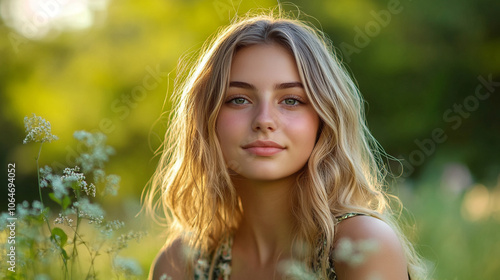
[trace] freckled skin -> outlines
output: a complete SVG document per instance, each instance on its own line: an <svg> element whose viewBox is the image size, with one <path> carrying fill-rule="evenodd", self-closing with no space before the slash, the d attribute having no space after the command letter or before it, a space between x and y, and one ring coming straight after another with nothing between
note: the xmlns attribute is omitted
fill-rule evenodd
<svg viewBox="0 0 500 280"><path fill-rule="evenodd" d="M253 180L276 180L291 176L301 169L306 164L314 146L319 125L319 117L312 106L303 88L294 58L287 50L280 46L273 44L271 45L254 45L239 50L235 55L231 66L230 83L241 82L244 86L237 85L229 87L226 93L225 101L219 113L217 121L217 133L225 160L229 168L241 177ZM256 140L270 140L284 147L283 150L271 156L261 156L253 154L242 148L246 144ZM296 85L288 87L282 84L294 84Z"/></svg>

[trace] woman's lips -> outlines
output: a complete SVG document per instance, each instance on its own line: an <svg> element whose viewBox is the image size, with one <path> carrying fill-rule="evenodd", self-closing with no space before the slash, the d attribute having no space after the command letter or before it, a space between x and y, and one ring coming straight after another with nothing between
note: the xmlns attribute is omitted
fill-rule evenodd
<svg viewBox="0 0 500 280"><path fill-rule="evenodd" d="M280 152L284 150L284 148L270 147L264 147L260 146L262 147L254 147L246 148L245 150L250 153L259 156L271 156Z"/></svg>
<svg viewBox="0 0 500 280"><path fill-rule="evenodd" d="M286 148L273 141L267 140L258 140L243 146L242 148L248 152L255 155L260 156L271 156L280 152L284 150Z"/></svg>

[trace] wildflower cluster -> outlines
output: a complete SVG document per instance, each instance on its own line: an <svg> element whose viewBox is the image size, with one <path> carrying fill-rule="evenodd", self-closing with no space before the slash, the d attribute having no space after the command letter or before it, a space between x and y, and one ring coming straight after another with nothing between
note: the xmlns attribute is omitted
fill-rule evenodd
<svg viewBox="0 0 500 280"><path fill-rule="evenodd" d="M83 198L73 203L74 208L73 208L77 214L78 218L83 218L87 219L90 223L95 223L99 225L102 223L105 214L104 211L99 205L91 203L90 202L87 198Z"/></svg>
<svg viewBox="0 0 500 280"><path fill-rule="evenodd" d="M164 273L159 279L160 280L172 280L172 277L171 277Z"/></svg>
<svg viewBox="0 0 500 280"><path fill-rule="evenodd" d="M147 235L147 232L138 232L130 231L126 234L121 234L116 240L112 246L108 249L107 253L118 252L128 247L128 243L132 240L137 240L135 241L140 242L141 239Z"/></svg>
<svg viewBox="0 0 500 280"><path fill-rule="evenodd" d="M40 142L38 143L50 142L59 138L53 134L52 136L51 129L51 123L42 118L33 114L31 118L25 117L24 119L25 131L27 135L23 142L25 144L31 142Z"/></svg>
<svg viewBox="0 0 500 280"><path fill-rule="evenodd" d="M113 264L114 268L119 274L130 275L138 276L142 275L142 269L138 262L135 259L131 258L126 258L118 256L114 259L114 263Z"/></svg>
<svg viewBox="0 0 500 280"><path fill-rule="evenodd" d="M63 224L68 226L71 227L73 226L73 219L66 215L64 215L61 213L59 213L59 217L54 220L54 224Z"/></svg>
<svg viewBox="0 0 500 280"><path fill-rule="evenodd" d="M63 176L61 176L62 181L69 185L70 187L76 191L81 191L85 192L87 196L90 196L95 197L95 191L96 189L92 182L89 186L85 180L86 178L84 174L83 173L79 173L80 169L77 165L75 168L65 168L63 172Z"/></svg>
<svg viewBox="0 0 500 280"><path fill-rule="evenodd" d="M290 279L311 280L320 279L322 278L318 278L319 276L312 272L307 268L303 262L299 261L292 260L288 260L286 261L282 261L280 264L279 269Z"/></svg>
<svg viewBox="0 0 500 280"><path fill-rule="evenodd" d="M41 200L30 203L26 201L17 205L17 228L18 234L16 241L18 265L24 268L7 276L4 272L8 269L1 269L0 278L18 279L96 279L98 274L94 264L104 250L109 256L112 263L107 267L112 267L116 277L135 278L142 275L143 271L138 262L129 258L124 258L118 255L132 240L140 241L146 232L125 231L125 223L117 219L107 221L105 211L94 199L98 190L102 188L101 195L117 195L120 181L120 176L105 173L104 166L114 152L113 148L106 145L106 136L100 133L94 134L83 131L79 131L74 134L75 138L83 143L87 150L76 159L79 166L64 169L61 175L48 166L38 169L38 190ZM34 142L45 143L58 139L52 134L49 122L33 114L31 118L25 117L26 136L24 143ZM82 248L90 258L89 267L83 267L80 258ZM0 231L7 227L8 213L0 213ZM58 207L47 207L44 203L42 190ZM53 269L58 258L62 270ZM89 225L83 234L83 222ZM56 209L55 219L50 218ZM89 174L94 182L88 182ZM39 155L35 161L38 167ZM0 248L6 248L7 241Z"/></svg>
<svg viewBox="0 0 500 280"><path fill-rule="evenodd" d="M76 131L73 136L87 147L88 152L84 153L81 153L79 158L77 159L78 163L82 165L83 172L87 173L92 172L98 172L98 174L102 176L102 172L104 165L108 160L110 155L114 154L114 149L111 147L105 144L106 140L106 136L101 133L94 134L84 131ZM97 181L96 178L93 179Z"/></svg>
<svg viewBox="0 0 500 280"><path fill-rule="evenodd" d="M355 242L346 238L344 238L339 240L338 244L335 251L335 258L340 262L344 262L351 266L356 266L362 264L365 260L367 256L379 249L379 245L376 241L372 240L360 240Z"/></svg>
<svg viewBox="0 0 500 280"><path fill-rule="evenodd" d="M379 250L379 244L377 241L369 239L353 240L346 238L341 238L333 251L333 258L337 262L341 262L355 268L365 262L370 255ZM279 263L279 270L289 279L312 280L320 279L321 280L325 280L324 276L318 274L318 271L311 270L304 262L296 260L286 260ZM330 279L332 275L335 275L335 271L334 267L329 267L326 272L326 279ZM372 273L366 280L381 280L376 273ZM328 263L332 260L328 259ZM321 250L319 247L317 251Z"/></svg>
<svg viewBox="0 0 500 280"><path fill-rule="evenodd" d="M105 235L111 235L113 232L118 230L124 227L125 225L125 223L119 220L113 220L115 221L110 221L105 224L101 229L100 232Z"/></svg>

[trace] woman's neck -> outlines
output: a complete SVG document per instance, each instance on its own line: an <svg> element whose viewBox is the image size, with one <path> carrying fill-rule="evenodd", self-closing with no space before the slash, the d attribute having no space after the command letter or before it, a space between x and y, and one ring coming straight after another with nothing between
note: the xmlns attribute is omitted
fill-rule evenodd
<svg viewBox="0 0 500 280"><path fill-rule="evenodd" d="M295 176L291 176L277 181L252 181L240 179L233 179L237 192L240 197L243 209L243 217L236 233L235 240L241 247L248 257L252 258L256 265L263 266L275 263L278 259L289 257L291 249L293 220L293 216L291 206L291 196L290 194L295 183Z"/></svg>

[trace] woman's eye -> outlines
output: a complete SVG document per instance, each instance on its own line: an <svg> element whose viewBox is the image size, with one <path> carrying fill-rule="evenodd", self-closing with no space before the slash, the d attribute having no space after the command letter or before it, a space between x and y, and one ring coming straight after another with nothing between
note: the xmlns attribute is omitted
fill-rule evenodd
<svg viewBox="0 0 500 280"><path fill-rule="evenodd" d="M300 101L294 98L288 98L283 101L285 105L294 106L299 104L300 102Z"/></svg>
<svg viewBox="0 0 500 280"><path fill-rule="evenodd" d="M234 98L229 101L229 102L234 104L239 105L245 104L246 100L247 101L246 99L241 97L236 97L238 98Z"/></svg>

